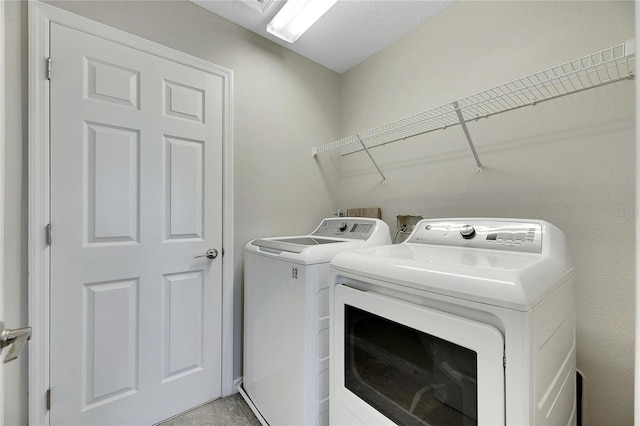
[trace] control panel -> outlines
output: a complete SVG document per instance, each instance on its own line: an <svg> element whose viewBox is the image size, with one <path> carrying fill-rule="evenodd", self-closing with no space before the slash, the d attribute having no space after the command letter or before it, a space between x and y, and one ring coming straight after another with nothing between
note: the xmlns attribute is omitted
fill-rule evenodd
<svg viewBox="0 0 640 426"><path fill-rule="evenodd" d="M376 222L372 220L349 218L337 218L333 219L325 219L311 235L315 236L336 237L352 239L367 240L371 235L375 227Z"/></svg>
<svg viewBox="0 0 640 426"><path fill-rule="evenodd" d="M453 246L490 249L532 253L542 253L543 226L538 223L503 220L463 219L455 220L422 220L416 225L412 234L404 243L412 243Z"/></svg>

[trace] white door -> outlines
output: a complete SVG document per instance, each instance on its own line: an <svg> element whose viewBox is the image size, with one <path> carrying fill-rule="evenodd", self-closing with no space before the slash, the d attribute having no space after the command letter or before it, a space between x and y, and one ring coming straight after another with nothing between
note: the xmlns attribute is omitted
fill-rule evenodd
<svg viewBox="0 0 640 426"><path fill-rule="evenodd" d="M223 78L56 24L51 23L51 54L54 70L51 80L51 340L50 345L51 424L151 424L221 396L221 324L222 258L197 257L211 248L221 251L222 225L222 168Z"/></svg>

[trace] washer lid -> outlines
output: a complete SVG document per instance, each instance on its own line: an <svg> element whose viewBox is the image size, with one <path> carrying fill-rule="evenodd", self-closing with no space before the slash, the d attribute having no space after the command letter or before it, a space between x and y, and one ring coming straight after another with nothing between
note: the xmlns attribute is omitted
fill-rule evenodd
<svg viewBox="0 0 640 426"><path fill-rule="evenodd" d="M264 248L295 253L300 253L307 249L308 247L326 244L341 243L349 241L347 240L317 238L306 236L299 237L292 237L269 239L258 239L251 241L251 244L260 248Z"/></svg>
<svg viewBox="0 0 640 426"><path fill-rule="evenodd" d="M340 218L324 218L319 226L311 233L307 235L298 235L263 238L256 239L246 244L245 249L248 253L254 253L296 263L307 265L311 264L328 263L338 252L386 244L391 244L389 229L385 222L378 219L368 218Z"/></svg>

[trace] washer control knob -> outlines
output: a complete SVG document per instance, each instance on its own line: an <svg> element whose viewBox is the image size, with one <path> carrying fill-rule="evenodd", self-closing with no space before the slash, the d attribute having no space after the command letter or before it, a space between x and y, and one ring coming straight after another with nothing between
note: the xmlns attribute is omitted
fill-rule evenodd
<svg viewBox="0 0 640 426"><path fill-rule="evenodd" d="M473 226L471 225L464 225L460 230L460 234L463 238L468 239L472 239L475 235L475 230Z"/></svg>
<svg viewBox="0 0 640 426"><path fill-rule="evenodd" d="M347 228L347 223L343 222L342 222L338 225L338 229L340 232L344 232Z"/></svg>

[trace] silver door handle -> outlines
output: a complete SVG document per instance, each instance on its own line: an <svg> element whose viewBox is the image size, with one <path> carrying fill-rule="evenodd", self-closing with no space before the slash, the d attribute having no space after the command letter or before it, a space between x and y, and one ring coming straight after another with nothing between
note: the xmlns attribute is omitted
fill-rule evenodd
<svg viewBox="0 0 640 426"><path fill-rule="evenodd" d="M4 347L12 345L4 359L4 364L17 359L25 343L30 340L32 331L31 327L27 327L16 329L4 329L3 323L0 323L0 352Z"/></svg>
<svg viewBox="0 0 640 426"><path fill-rule="evenodd" d="M210 259L214 259L218 256L218 252L217 249L213 248L212 249L208 249L205 254L196 256L194 257L197 258L206 257Z"/></svg>

